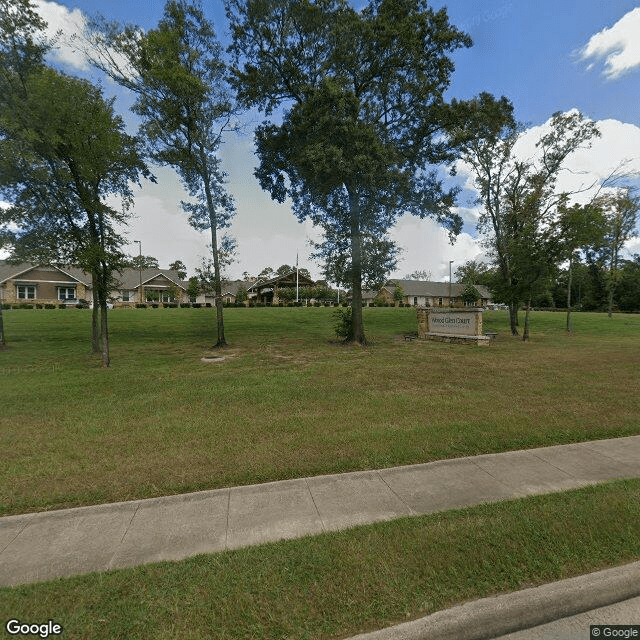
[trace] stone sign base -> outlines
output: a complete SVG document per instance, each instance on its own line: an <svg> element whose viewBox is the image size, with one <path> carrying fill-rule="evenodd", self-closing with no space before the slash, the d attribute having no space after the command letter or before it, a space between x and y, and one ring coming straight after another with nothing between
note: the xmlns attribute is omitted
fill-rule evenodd
<svg viewBox="0 0 640 640"><path fill-rule="evenodd" d="M490 336L471 336L449 335L433 333L427 333L424 337L424 339L449 343L464 344L488 345L490 341Z"/></svg>
<svg viewBox="0 0 640 640"><path fill-rule="evenodd" d="M418 336L423 339L452 343L485 345L489 344L490 337L483 334L482 308L474 307L451 308L447 307L417 307L418 323Z"/></svg>

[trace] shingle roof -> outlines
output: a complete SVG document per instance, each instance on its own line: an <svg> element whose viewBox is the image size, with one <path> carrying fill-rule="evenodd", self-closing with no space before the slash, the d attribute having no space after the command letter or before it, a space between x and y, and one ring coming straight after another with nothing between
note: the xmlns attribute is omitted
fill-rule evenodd
<svg viewBox="0 0 640 640"><path fill-rule="evenodd" d="M117 288L133 290L138 288L141 280L143 285L159 275L163 275L174 284L183 289L187 288L188 284L181 280L178 275L177 271L173 270L153 268L144 269L140 272L137 268L126 268L121 271L113 274L117 283Z"/></svg>
<svg viewBox="0 0 640 640"><path fill-rule="evenodd" d="M126 268L121 271L113 273L116 281L114 288L129 289L138 289L140 280L140 273L138 269L130 268ZM164 269L150 268L152 269L143 269L141 273L143 285L159 275L163 275L174 284L185 290L188 284L180 280L177 271ZM29 263L11 264L6 261L0 261L0 283L13 278L24 272L42 265ZM76 267L66 266L56 267L62 272L83 283L88 286L91 286L91 275L88 273Z"/></svg>
<svg viewBox="0 0 640 640"><path fill-rule="evenodd" d="M464 288L468 285L461 283L456 283L440 282L394 279L388 281L387 286L391 285L394 289L396 284L401 286L406 296L449 297L449 291L451 290L451 297L460 297ZM485 285L474 285L483 299L492 299L491 293Z"/></svg>
<svg viewBox="0 0 640 640"><path fill-rule="evenodd" d="M297 271L293 270L285 274L279 275L273 278L264 280L259 280L255 282L251 283L250 287L248 288L253 290L263 286L266 286L277 283L278 281L285 280L290 277L295 277L296 272ZM315 284L313 280L307 277L300 272L298 275L298 280L300 284L304 284L306 286Z"/></svg>
<svg viewBox="0 0 640 640"><path fill-rule="evenodd" d="M253 283L253 281L235 280L222 285L222 292L224 296L226 294L236 296L240 288L244 288L246 291Z"/></svg>
<svg viewBox="0 0 640 640"><path fill-rule="evenodd" d="M29 263L10 264L9 262L0 259L0 283L13 278L30 270L44 265ZM60 267L55 267L72 278L87 285L91 285L91 276L77 267L62 266Z"/></svg>

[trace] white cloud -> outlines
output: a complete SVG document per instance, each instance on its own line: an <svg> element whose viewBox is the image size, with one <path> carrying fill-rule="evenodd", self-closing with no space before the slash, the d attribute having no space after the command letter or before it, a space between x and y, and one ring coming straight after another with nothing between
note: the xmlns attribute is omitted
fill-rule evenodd
<svg viewBox="0 0 640 640"><path fill-rule="evenodd" d="M432 280L439 281L447 281L449 276L449 260L453 260L452 271L467 261L478 258L484 252L477 239L466 233L459 234L453 246L449 241L447 232L432 220L422 220L408 215L403 217L390 234L391 238L403 249L396 271L391 276L400 277L417 270L423 270L430 271Z"/></svg>
<svg viewBox="0 0 640 640"><path fill-rule="evenodd" d="M625 172L640 174L640 126L611 119L596 121L601 136L592 140L590 148L581 148L568 157L558 179L557 192L576 192L591 187L573 198L575 202L583 203L589 201L601 183L619 166L625 162ZM535 146L536 142L550 130L550 120L541 125L533 127L524 132L514 148L516 155L522 159L534 159L539 155L539 151Z"/></svg>
<svg viewBox="0 0 640 640"><path fill-rule="evenodd" d="M87 18L80 9L69 10L66 6L46 0L35 0L35 6L38 13L47 23L46 36L50 39L56 39L57 44L50 56L57 62L85 72L91 67L85 56L79 49L71 44L76 37L84 32L87 25Z"/></svg>
<svg viewBox="0 0 640 640"><path fill-rule="evenodd" d="M640 174L640 126L611 119L596 121L601 136L592 141L591 147L580 149L568 157L563 169L558 177L557 192L573 193L570 202L586 203L594 196L602 184L615 170L623 165L624 172L628 174L632 182L637 185ZM550 120L544 123L530 128L523 133L513 149L516 156L523 160L535 160L539 155L539 150L535 147L537 141L550 130ZM466 251L469 256L465 259L474 259L473 252L480 253L481 248L477 240L470 237L459 246L462 252ZM458 174L465 183L466 188L473 189L473 177L469 166L457 163ZM458 209L467 223L472 223L474 215L478 215L479 209ZM640 247L640 239L632 239L625 248L631 253L637 252Z"/></svg>
<svg viewBox="0 0 640 640"><path fill-rule="evenodd" d="M579 58L584 61L592 61L588 68L592 69L596 61L604 60L604 75L610 79L615 79L635 69L640 67L640 6L626 14L610 28L606 28L592 36L589 41L578 53Z"/></svg>

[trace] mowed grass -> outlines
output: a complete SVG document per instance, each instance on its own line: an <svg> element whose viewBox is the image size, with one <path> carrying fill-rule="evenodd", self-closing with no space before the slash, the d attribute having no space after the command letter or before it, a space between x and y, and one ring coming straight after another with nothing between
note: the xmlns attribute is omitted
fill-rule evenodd
<svg viewBox="0 0 640 640"><path fill-rule="evenodd" d="M500 332L489 348L405 340L397 337L417 330L414 308L365 309L365 327L372 345L364 349L335 344L331 308L232 308L224 311L230 358L218 363L201 363L214 341L215 313L213 309L114 310L110 315L112 367L105 371L89 352L90 312L81 310L14 310L4 314L9 349L0 352L0 445L2 452L0 513L9 514L132 499L305 476L423 462L431 460L640 433L640 315L574 314L574 336L566 336L563 313L533 313L531 343L508 336L507 315L487 311L484 329Z"/></svg>
<svg viewBox="0 0 640 640"><path fill-rule="evenodd" d="M345 637L426 615L461 602L519 589L640 559L640 479L615 482L571 491L386 522L333 533L197 557L174 563L166 562L0 590L0 619L42 623L52 619L64 627L64 638L82 640L205 639L228 640L316 640Z"/></svg>

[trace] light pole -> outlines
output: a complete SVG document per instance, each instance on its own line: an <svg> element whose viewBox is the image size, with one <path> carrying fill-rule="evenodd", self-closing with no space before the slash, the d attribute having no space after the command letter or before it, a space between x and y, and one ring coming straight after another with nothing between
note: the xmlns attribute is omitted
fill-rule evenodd
<svg viewBox="0 0 640 640"><path fill-rule="evenodd" d="M451 266L454 260L450 260L449 263L449 307L453 306L452 305L452 281Z"/></svg>
<svg viewBox="0 0 640 640"><path fill-rule="evenodd" d="M132 241L139 244L139 301L142 305L143 302L142 295L142 277L141 273L142 269L142 260L141 241L137 240Z"/></svg>

